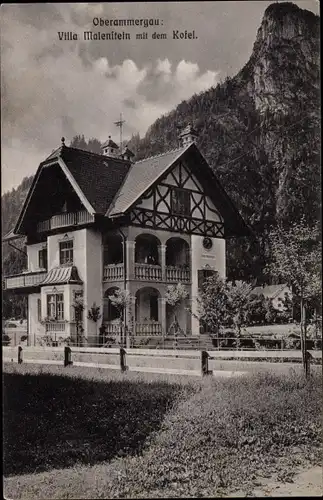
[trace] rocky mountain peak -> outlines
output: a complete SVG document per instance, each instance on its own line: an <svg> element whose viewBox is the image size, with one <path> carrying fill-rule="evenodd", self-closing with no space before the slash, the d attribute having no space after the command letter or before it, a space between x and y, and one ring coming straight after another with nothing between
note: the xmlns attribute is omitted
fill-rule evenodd
<svg viewBox="0 0 323 500"><path fill-rule="evenodd" d="M309 11L302 9L290 2L272 4L266 10L260 27L259 27L252 55L247 66L249 75L248 91L252 96L257 110L261 113L269 112L287 115L291 108L307 106L309 101L314 101L318 91L319 73L319 17Z"/></svg>

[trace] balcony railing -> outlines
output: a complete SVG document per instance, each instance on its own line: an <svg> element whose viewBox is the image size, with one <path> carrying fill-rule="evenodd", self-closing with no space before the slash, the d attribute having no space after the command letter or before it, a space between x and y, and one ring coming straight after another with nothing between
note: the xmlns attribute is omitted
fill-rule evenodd
<svg viewBox="0 0 323 500"><path fill-rule="evenodd" d="M120 323L110 322L104 322L105 331L105 335L110 335L114 336L116 335L120 335L121 331L121 327Z"/></svg>
<svg viewBox="0 0 323 500"><path fill-rule="evenodd" d="M40 222L37 225L37 232L42 232L63 227L87 224L88 223L94 222L94 215L91 214L84 210L85 211L81 211L69 213L64 213L52 216L51 218Z"/></svg>
<svg viewBox="0 0 323 500"><path fill-rule="evenodd" d="M122 264L110 264L104 266L103 279L103 281L113 281L122 280L124 275L124 265Z"/></svg>
<svg viewBox="0 0 323 500"><path fill-rule="evenodd" d="M185 269L174 266L166 266L166 281L173 282L189 282L191 278L190 271L189 269Z"/></svg>
<svg viewBox="0 0 323 500"><path fill-rule="evenodd" d="M135 279L143 281L162 281L162 268L158 265L135 263ZM166 266L166 282L190 282L191 278L191 274L190 269L182 268L174 266ZM121 281L124 277L124 266L122 262L121 264L113 264L105 265L103 269L103 281Z"/></svg>
<svg viewBox="0 0 323 500"><path fill-rule="evenodd" d="M14 289L31 287L36 286L43 281L46 275L47 275L47 271L41 271L43 272L24 273L17 275L6 277L4 277L4 289Z"/></svg>
<svg viewBox="0 0 323 500"><path fill-rule="evenodd" d="M46 333L64 333L65 331L66 326L66 322L62 321L58 321L56 322L47 322L45 325Z"/></svg>
<svg viewBox="0 0 323 500"><path fill-rule="evenodd" d="M161 324L158 322L153 322L151 323L136 323L135 326L135 331L136 335L146 335L148 336L161 335L162 331Z"/></svg>
<svg viewBox="0 0 323 500"><path fill-rule="evenodd" d="M135 263L135 278L139 280L150 281L160 281L162 278L162 271L161 267L157 265L147 264Z"/></svg>

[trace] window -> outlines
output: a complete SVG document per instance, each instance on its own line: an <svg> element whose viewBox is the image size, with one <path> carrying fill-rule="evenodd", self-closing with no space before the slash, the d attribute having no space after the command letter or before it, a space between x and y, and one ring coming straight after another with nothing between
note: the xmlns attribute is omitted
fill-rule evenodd
<svg viewBox="0 0 323 500"><path fill-rule="evenodd" d="M41 299L37 299L37 310L38 322L42 321L41 320Z"/></svg>
<svg viewBox="0 0 323 500"><path fill-rule="evenodd" d="M47 316L54 319L59 320L64 320L64 297L62 293L58 294L51 294L47 295Z"/></svg>
<svg viewBox="0 0 323 500"><path fill-rule="evenodd" d="M173 214L184 215L190 215L190 192L185 190L174 188L173 190L172 188L171 205L171 209Z"/></svg>
<svg viewBox="0 0 323 500"><path fill-rule="evenodd" d="M63 241L59 243L60 255L60 264L73 264L73 242L74 241L71 240L67 241Z"/></svg>
<svg viewBox="0 0 323 500"><path fill-rule="evenodd" d="M38 264L39 268L43 269L47 269L47 248L42 248L44 249L39 250L38 255Z"/></svg>

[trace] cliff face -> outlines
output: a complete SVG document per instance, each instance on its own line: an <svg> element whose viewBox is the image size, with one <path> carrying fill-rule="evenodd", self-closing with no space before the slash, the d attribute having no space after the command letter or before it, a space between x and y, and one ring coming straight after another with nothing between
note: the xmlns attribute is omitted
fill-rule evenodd
<svg viewBox="0 0 323 500"><path fill-rule="evenodd" d="M312 13L301 9L290 3L283 3L270 5L266 11L262 22L257 34L252 56L249 63L250 78L248 84L248 91L252 96L257 110L261 113L267 112L288 114L292 108L308 109L309 105L311 109L319 89L319 18Z"/></svg>

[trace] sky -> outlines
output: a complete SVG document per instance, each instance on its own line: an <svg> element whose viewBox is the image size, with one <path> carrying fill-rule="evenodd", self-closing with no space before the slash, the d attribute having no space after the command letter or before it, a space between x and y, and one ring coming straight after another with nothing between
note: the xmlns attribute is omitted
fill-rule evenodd
<svg viewBox="0 0 323 500"><path fill-rule="evenodd" d="M1 169L2 193L18 186L24 177L34 174L40 162L61 144L61 137L65 136L67 146L75 135L82 134L88 139L94 137L104 142L110 134L117 143L120 134L114 123L122 113L125 121L123 132L126 139L139 132L141 137L158 117L169 112L182 101L213 86L238 72L248 60L265 10L273 1L250 1L101 3L94 4L78 3L2 4L0 17L1 39ZM151 19L158 20L160 25L123 27L97 24L101 19L108 22L112 20ZM130 33L130 40L84 40L83 31L107 33L116 32ZM294 1L300 7L319 13L319 3L315 0ZM77 40L60 40L58 33L76 33ZM178 35L185 30L196 38L173 39L173 30ZM152 39L154 32L167 35L167 39ZM149 38L137 40L136 35L145 32Z"/></svg>

